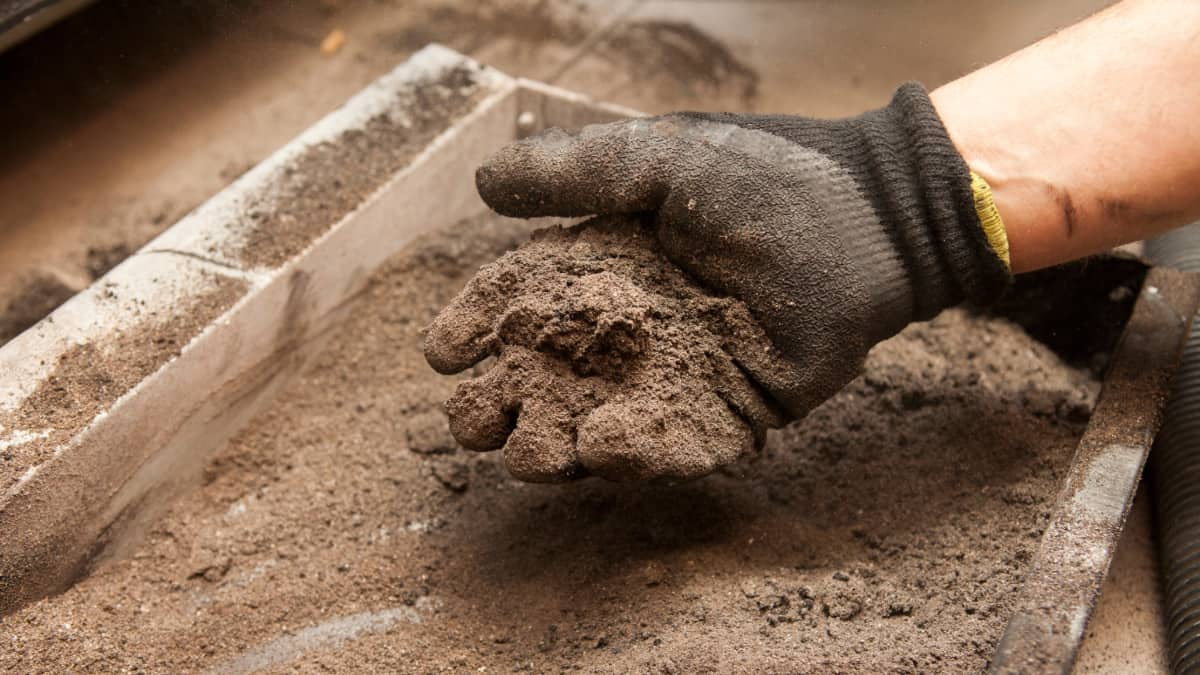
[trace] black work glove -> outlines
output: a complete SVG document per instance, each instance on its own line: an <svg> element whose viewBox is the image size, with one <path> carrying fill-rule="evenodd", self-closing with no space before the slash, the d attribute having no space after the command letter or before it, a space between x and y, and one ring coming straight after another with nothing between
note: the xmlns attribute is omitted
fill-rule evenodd
<svg viewBox="0 0 1200 675"><path fill-rule="evenodd" d="M819 120L800 117L684 113L588 127L574 135L555 129L505 147L477 170L477 187L486 203L501 214L522 217L654 212L657 234L667 256L703 283L745 301L791 368L756 368L752 362L740 365L790 413L800 418L859 374L869 348L916 320L924 320L965 299L985 304L998 297L1010 278L1007 266L985 235L976 211L970 171L955 148L921 85L901 86L888 106L845 120Z"/></svg>

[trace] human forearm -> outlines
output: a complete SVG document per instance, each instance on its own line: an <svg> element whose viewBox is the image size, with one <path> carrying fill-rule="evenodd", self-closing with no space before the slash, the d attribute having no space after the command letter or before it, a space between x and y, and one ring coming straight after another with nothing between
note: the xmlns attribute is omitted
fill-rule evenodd
<svg viewBox="0 0 1200 675"><path fill-rule="evenodd" d="M1194 78L1200 71L1200 3L1189 0L1134 0L1120 4L1006 58L936 90L931 97L954 142L972 169L988 181L1006 227L1014 272L1027 271L1084 256L1151 235L1200 217L1200 90Z"/></svg>

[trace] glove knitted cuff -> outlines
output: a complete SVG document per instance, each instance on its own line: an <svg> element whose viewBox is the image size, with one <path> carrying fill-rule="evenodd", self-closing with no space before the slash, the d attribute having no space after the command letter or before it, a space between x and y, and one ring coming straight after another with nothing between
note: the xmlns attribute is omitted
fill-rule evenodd
<svg viewBox="0 0 1200 675"><path fill-rule="evenodd" d="M912 288L912 320L924 320L965 299L981 304L991 303L1002 293L1011 278L1007 266L989 242L976 209L970 170L953 144L922 85L908 82L897 89L889 106L833 124L841 128L830 134L813 134L826 140L810 139L818 146L831 142L831 147L822 148L851 173L870 201L900 253L904 269Z"/></svg>

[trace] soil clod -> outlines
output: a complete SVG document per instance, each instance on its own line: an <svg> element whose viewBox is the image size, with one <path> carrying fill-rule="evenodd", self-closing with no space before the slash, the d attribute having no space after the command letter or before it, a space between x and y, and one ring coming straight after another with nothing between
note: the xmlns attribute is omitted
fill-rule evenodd
<svg viewBox="0 0 1200 675"><path fill-rule="evenodd" d="M539 230L527 244L484 267L429 327L424 346L426 358L440 372L459 372L490 354L498 360L484 375L461 384L446 405L452 433L463 446L477 451L504 448L505 462L513 475L532 482L557 482L594 474L614 480L697 478L737 459L759 444L768 428L781 426L785 417L745 374L735 355L740 352L771 353L772 345L743 302L707 291L666 258L649 226L630 218L598 218L575 227Z"/></svg>

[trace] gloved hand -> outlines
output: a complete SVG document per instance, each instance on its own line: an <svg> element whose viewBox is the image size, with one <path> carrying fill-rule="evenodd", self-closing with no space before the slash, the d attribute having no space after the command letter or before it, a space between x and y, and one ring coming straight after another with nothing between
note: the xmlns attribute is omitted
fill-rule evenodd
<svg viewBox="0 0 1200 675"><path fill-rule="evenodd" d="M796 367L780 369L739 364L789 412L800 418L859 374L868 349L915 320L925 320L966 298L984 304L996 298L1009 282L1006 238L982 179L973 179L920 84L900 86L889 105L846 120L819 120L800 117L685 113L588 127L575 136L555 129L503 148L477 171L477 186L485 202L503 215L522 217L654 212L657 235L668 257L705 284L743 300L787 361Z"/></svg>

